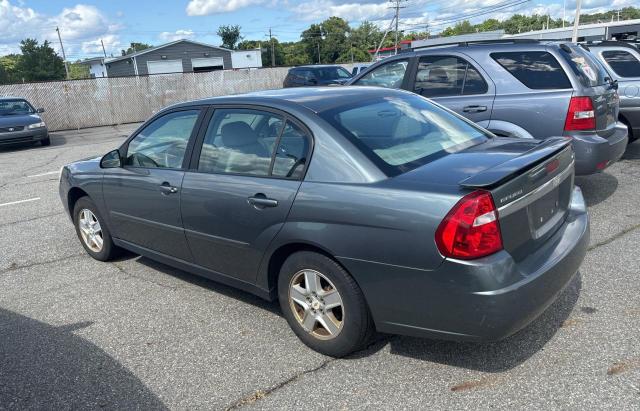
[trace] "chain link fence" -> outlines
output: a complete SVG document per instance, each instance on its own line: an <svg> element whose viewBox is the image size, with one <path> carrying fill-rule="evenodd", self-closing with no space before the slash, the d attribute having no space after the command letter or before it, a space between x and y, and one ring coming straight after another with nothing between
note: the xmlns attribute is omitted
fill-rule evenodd
<svg viewBox="0 0 640 411"><path fill-rule="evenodd" d="M181 73L132 77L102 78L54 82L0 85L0 96L11 96L25 98L35 106L47 110L42 115L50 130L67 130L144 121L161 108L179 102L210 97L244 93L254 91L280 88L289 69L285 67L247 70L231 70L200 73ZM343 65L350 72L353 65Z"/></svg>

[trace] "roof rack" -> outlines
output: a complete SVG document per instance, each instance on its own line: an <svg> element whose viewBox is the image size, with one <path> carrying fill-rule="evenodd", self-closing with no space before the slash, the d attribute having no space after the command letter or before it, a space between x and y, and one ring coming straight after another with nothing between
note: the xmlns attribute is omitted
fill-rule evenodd
<svg viewBox="0 0 640 411"><path fill-rule="evenodd" d="M465 47L473 45L496 44L533 44L540 43L540 41L536 39L530 39L526 38L522 39L518 38L515 39L511 38L506 38L502 39L492 39L482 40L462 41L458 41L446 43L433 44L429 45L421 46L417 47L418 50L426 48L440 47L445 46L458 46Z"/></svg>

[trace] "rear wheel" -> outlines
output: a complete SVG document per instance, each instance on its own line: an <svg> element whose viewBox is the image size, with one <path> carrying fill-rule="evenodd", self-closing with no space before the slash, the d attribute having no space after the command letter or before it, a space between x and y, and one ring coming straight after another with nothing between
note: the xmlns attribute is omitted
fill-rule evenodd
<svg viewBox="0 0 640 411"><path fill-rule="evenodd" d="M309 347L323 354L336 357L341 357L364 347L370 341L374 331L373 323L362 292L351 276L339 265L334 261L321 254L306 251L293 254L283 264L278 281L278 292L281 309L290 326L299 338Z"/></svg>
<svg viewBox="0 0 640 411"><path fill-rule="evenodd" d="M75 203L73 214L73 219L77 234L84 248L90 256L99 261L108 261L112 259L117 255L119 251L118 247L114 245L108 228L94 204L89 197L82 197Z"/></svg>

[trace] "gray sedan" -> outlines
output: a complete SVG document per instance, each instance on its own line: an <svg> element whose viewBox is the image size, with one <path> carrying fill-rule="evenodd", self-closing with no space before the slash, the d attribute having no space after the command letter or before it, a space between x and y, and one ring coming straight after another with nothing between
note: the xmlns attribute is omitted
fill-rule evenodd
<svg viewBox="0 0 640 411"><path fill-rule="evenodd" d="M24 99L15 97L0 97L0 145L22 143L28 143L39 142L44 146L50 145L50 139L46 125L39 114L44 112L44 109L35 109L29 102Z"/></svg>
<svg viewBox="0 0 640 411"><path fill-rule="evenodd" d="M298 337L313 349L332 356L343 356L366 345L375 331L445 339L479 341L501 339L526 326L552 303L578 270L589 243L589 219L581 193L574 185L574 156L568 138L539 140L496 137L469 121L413 93L379 88L300 88L202 100L170 106L146 122L117 149L100 158L87 159L63 167L59 193L85 249L94 258L107 262L122 248L280 303L283 314Z"/></svg>

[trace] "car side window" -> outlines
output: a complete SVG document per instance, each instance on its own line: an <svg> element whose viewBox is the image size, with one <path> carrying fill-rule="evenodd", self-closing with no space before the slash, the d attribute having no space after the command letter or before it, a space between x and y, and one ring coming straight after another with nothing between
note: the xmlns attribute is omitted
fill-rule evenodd
<svg viewBox="0 0 640 411"><path fill-rule="evenodd" d="M478 94L483 94L487 92L488 88L487 84L478 71L464 59L454 56L422 56L419 61L414 90L418 94L428 97L437 97Z"/></svg>
<svg viewBox="0 0 640 411"><path fill-rule="evenodd" d="M614 72L621 77L640 77L640 60L630 53L623 50L610 50L608 51L603 51L602 56Z"/></svg>
<svg viewBox="0 0 640 411"><path fill-rule="evenodd" d="M181 168L182 166L187 146L200 113L200 109L173 112L160 117L149 124L130 141L127 148L127 154L125 160L125 166L152 168Z"/></svg>
<svg viewBox="0 0 640 411"><path fill-rule="evenodd" d="M382 65L368 72L354 83L354 85L369 86L376 86L390 88L400 88L402 84L408 64L408 60L397 60Z"/></svg>
<svg viewBox="0 0 640 411"><path fill-rule="evenodd" d="M277 149L275 154L272 172L273 176L297 179L301 178L308 159L310 141L305 132L298 126L294 123L287 121L285 127L279 140Z"/></svg>
<svg viewBox="0 0 640 411"><path fill-rule="evenodd" d="M520 52L511 52L491 53L491 57L507 71L523 84L530 89L566 89L572 87L570 82L564 70L556 58L548 52L534 51L524 51Z"/></svg>
<svg viewBox="0 0 640 411"><path fill-rule="evenodd" d="M284 122L282 116L268 112L249 109L216 109L210 121L205 135L198 165L198 170L203 172L241 174L261 176L269 175L272 157L276 142L281 133Z"/></svg>

